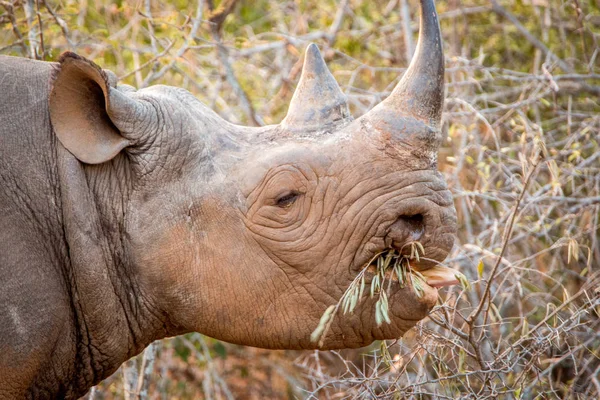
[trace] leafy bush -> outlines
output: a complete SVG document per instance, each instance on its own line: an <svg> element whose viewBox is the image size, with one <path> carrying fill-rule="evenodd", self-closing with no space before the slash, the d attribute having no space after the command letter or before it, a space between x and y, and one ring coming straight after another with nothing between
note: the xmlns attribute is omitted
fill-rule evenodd
<svg viewBox="0 0 600 400"><path fill-rule="evenodd" d="M450 0L437 3L445 42L447 91L444 120L447 138L440 153L440 166L453 192L461 226L455 247L445 264L463 272L473 282L470 292L457 287L441 291L439 303L431 315L403 338L358 350L335 352L275 352L235 346L192 334L157 343L89 393L92 398L133 398L137 396L157 398L446 398L591 399L600 397L600 150L599 59L600 12L597 2L545 0L503 1ZM64 50L73 50L114 71L124 82L140 87L159 83L185 87L230 122L249 124L276 123L282 119L300 73L303 49L310 42L319 43L356 116L365 113L388 94L407 64L416 39L418 7L415 1L398 0L246 1L151 1L138 2L9 0L0 2L0 53L53 60Z"/></svg>

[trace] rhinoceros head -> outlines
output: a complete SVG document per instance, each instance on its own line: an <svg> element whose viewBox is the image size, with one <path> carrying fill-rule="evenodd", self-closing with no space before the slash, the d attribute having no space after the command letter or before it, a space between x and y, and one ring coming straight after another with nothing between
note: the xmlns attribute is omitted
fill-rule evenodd
<svg viewBox="0 0 600 400"><path fill-rule="evenodd" d="M336 303L361 269L377 254L389 248L401 249L412 240L423 244L426 256L412 266L424 271L444 259L452 246L456 220L451 196L440 173L436 171L444 87L444 63L438 22L432 0L423 0L419 44L409 68L390 96L358 120L351 117L346 99L314 44L307 47L302 75L285 119L279 125L254 128L236 126L225 121L184 90L161 85L138 90L116 85L112 77L87 60L70 53L64 54L54 81L50 102L51 121L60 143L82 162L99 203L119 204L111 208L100 206L103 218L116 220L129 275L144 295L144 300L156 315L165 315L176 333L195 330L230 342L270 348L316 348L310 337L326 307ZM337 315L323 344L325 348L358 347L378 339L397 338L426 315L437 300L437 290L427 285L421 298L410 288L391 283L388 310L392 322L376 326L373 308L376 299L365 298L353 314Z"/></svg>

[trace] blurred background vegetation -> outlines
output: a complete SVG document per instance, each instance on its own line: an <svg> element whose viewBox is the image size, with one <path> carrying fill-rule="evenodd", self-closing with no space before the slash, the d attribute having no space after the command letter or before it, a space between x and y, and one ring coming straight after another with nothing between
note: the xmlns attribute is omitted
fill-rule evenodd
<svg viewBox="0 0 600 400"><path fill-rule="evenodd" d="M600 399L600 248L599 243L600 195L600 0L438 0L437 5L445 43L447 92L443 128L447 138L440 152L440 166L454 195L460 226L456 244L446 264L463 272L473 282L471 291L454 288L441 290L439 304L430 316L400 340L378 343L360 350L333 352L268 351L226 344L196 333L155 343L88 394L88 398L107 399L276 398L555 399ZM303 49L312 41L318 44L347 97L356 118L387 96L407 66L417 40L419 3L415 0L305 0L93 1L1 0L0 5L0 53L55 61L63 51L72 50L115 72L123 82L140 88L158 83L184 87L231 122L252 125L277 123L283 118L301 71Z"/></svg>

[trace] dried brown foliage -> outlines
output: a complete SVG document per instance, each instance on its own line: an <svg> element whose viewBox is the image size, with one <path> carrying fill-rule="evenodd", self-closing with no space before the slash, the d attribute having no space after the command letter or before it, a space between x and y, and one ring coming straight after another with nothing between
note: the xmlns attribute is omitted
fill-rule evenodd
<svg viewBox="0 0 600 400"><path fill-rule="evenodd" d="M502 0L442 0L438 2L447 58L447 93L443 127L448 136L440 155L440 166L453 191L461 225L456 245L446 264L463 272L473 283L470 292L456 287L441 292L439 304L428 319L399 340L355 351L331 352L273 352L228 345L194 334L158 343L90 393L93 398L401 398L430 399L458 398L589 399L600 397L600 148L599 61L600 7L596 0ZM318 42L349 100L355 117L367 111L387 95L408 62L416 37L416 2L404 0L256 1L141 2L4 0L0 2L0 53L54 60L64 50L73 50L116 72L125 82L141 87L159 83L185 87L231 122L259 125L281 120L300 72L302 49L310 42Z"/></svg>

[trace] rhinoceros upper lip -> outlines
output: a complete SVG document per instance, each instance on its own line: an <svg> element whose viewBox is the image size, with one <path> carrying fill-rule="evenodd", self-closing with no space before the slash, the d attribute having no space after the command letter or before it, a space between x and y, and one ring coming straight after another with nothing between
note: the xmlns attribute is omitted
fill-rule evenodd
<svg viewBox="0 0 600 400"><path fill-rule="evenodd" d="M459 280L456 277L457 270L452 269L441 265L437 265L424 271L419 272L426 278L426 283L430 286L437 288L441 287L454 285L459 284Z"/></svg>

